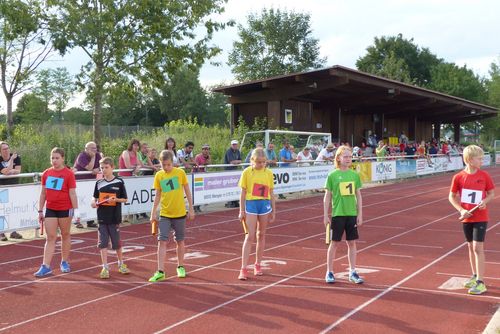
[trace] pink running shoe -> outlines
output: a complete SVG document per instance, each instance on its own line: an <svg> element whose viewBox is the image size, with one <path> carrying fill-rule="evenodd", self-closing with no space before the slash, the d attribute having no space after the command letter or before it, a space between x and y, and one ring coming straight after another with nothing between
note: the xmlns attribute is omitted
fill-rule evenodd
<svg viewBox="0 0 500 334"><path fill-rule="evenodd" d="M263 272L260 264L256 263L254 265L254 275L257 276L262 276L263 274Z"/></svg>
<svg viewBox="0 0 500 334"><path fill-rule="evenodd" d="M247 280L248 276L248 270L245 268L241 268L240 273L238 277L239 280Z"/></svg>

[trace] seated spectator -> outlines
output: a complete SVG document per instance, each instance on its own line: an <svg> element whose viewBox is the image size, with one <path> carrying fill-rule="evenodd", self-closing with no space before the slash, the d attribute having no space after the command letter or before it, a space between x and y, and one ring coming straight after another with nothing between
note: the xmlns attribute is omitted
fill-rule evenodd
<svg viewBox="0 0 500 334"><path fill-rule="evenodd" d="M326 148L322 149L318 155L318 156L315 163L316 165L323 164L333 163L334 159L335 151L334 153L335 148L333 143L328 143L330 144L327 144Z"/></svg>
<svg viewBox="0 0 500 334"><path fill-rule="evenodd" d="M313 160L314 160L311 152L311 148L309 146L305 146L303 150L299 152L297 156L298 166L310 166ZM309 161L307 162L300 162L302 161Z"/></svg>
<svg viewBox="0 0 500 334"><path fill-rule="evenodd" d="M293 145L290 145L289 148L290 151L292 156L292 159L296 161L297 159L297 154L295 153L295 149ZM298 165L294 162L290 164L290 166L295 167Z"/></svg>
<svg viewBox="0 0 500 334"><path fill-rule="evenodd" d="M186 174L187 173L189 173L191 169L195 164L194 155L193 151L195 144L191 141L186 141L184 149L179 149L177 152L177 156L179 160L179 163L185 167Z"/></svg>
<svg viewBox="0 0 500 334"><path fill-rule="evenodd" d="M129 144L126 150L123 151L119 158L119 169L134 169L133 171L129 171L119 172L119 176L128 176L137 175L142 165L141 161L138 158L138 153L140 149L140 142L136 139L132 139Z"/></svg>
<svg viewBox="0 0 500 334"><path fill-rule="evenodd" d="M438 150L435 144L431 143L429 148L428 152L430 155L434 155L438 154Z"/></svg>
<svg viewBox="0 0 500 334"><path fill-rule="evenodd" d="M159 162L158 157L157 150L154 148L150 148L148 151L148 155L152 163L155 168L155 171L159 171L162 167L160 161Z"/></svg>
<svg viewBox="0 0 500 334"><path fill-rule="evenodd" d="M253 151L255 149L253 149L249 151L245 159L245 163L250 163L250 159ZM263 148L263 143L259 141L257 141L256 144L256 148Z"/></svg>
<svg viewBox="0 0 500 334"><path fill-rule="evenodd" d="M409 158L414 158L416 152L416 148L415 148L413 143L410 143L406 146L405 151L406 156L411 157Z"/></svg>
<svg viewBox="0 0 500 334"><path fill-rule="evenodd" d="M290 149L290 145L288 141L288 140L285 139L283 142L283 147L280 151L280 161L283 163L279 166L282 167L287 167L290 165L288 164L294 162L297 160L293 159Z"/></svg>
<svg viewBox="0 0 500 334"><path fill-rule="evenodd" d="M75 161L73 167L74 170L78 171L82 171L93 172L90 174L76 174L75 177L77 180L86 179L96 179L96 175L100 172L99 160L100 161L102 157L100 153L98 152L96 142L91 141L86 143L84 151L80 152ZM87 227L92 227L94 228L98 226L92 219L87 222ZM83 225L80 223L76 223L76 228L83 228Z"/></svg>
<svg viewBox="0 0 500 334"><path fill-rule="evenodd" d="M150 170L142 172L142 175L154 175L156 169L153 163L149 157L149 149L148 144L143 142L140 147L141 147L140 151L138 153L138 158L141 163L143 166L143 168L149 168Z"/></svg>
<svg viewBox="0 0 500 334"><path fill-rule="evenodd" d="M0 173L2 175L17 175L21 173L21 157L16 153L11 153L10 147L8 143L4 141L0 141L0 160L1 158ZM0 178L0 185L19 184L19 178ZM23 239L22 235L15 231L10 234L11 239ZM8 239L4 233L0 233L0 241L7 241Z"/></svg>
<svg viewBox="0 0 500 334"><path fill-rule="evenodd" d="M166 140L165 144L164 149L173 153L173 163L174 167L179 167L180 165L179 160L177 156L176 146L176 142L174 138L170 137Z"/></svg>
<svg viewBox="0 0 500 334"><path fill-rule="evenodd" d="M276 154L276 153L274 150L274 143L270 142L268 145L268 147L265 151L267 161L267 165L271 167L277 166L277 162L278 160Z"/></svg>
<svg viewBox="0 0 500 334"><path fill-rule="evenodd" d="M195 157L194 161L196 165L193 170L193 172L205 172L205 166L209 165L213 162L211 162L210 147L207 143L202 146L202 151Z"/></svg>

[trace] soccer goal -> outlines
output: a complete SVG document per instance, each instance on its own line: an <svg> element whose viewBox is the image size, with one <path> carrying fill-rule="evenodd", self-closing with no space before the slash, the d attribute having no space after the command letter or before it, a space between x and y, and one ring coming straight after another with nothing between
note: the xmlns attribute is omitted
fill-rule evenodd
<svg viewBox="0 0 500 334"><path fill-rule="evenodd" d="M280 147L284 140L286 140L297 149L297 152L301 150L306 146L311 146L309 147L318 146L325 147L327 144L332 142L332 138L330 133L311 132L301 131L273 130L263 130L259 131L252 131L245 133L241 143L241 147L247 149L253 149L257 142L262 142L266 149L269 143L274 143L277 148Z"/></svg>

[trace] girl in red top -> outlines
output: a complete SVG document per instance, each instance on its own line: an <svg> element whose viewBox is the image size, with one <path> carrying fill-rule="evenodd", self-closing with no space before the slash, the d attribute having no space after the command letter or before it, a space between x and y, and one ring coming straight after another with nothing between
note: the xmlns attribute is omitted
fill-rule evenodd
<svg viewBox="0 0 500 334"><path fill-rule="evenodd" d="M494 184L489 174L481 169L484 154L482 149L475 145L469 145L464 149L463 158L466 165L464 170L456 174L453 178L449 196L449 202L460 212L460 218L463 222L463 229L468 246L469 252L469 258L472 271L472 277L465 283L464 287L469 288L468 293L476 295L481 294L487 291L483 278L485 266L484 243L488 219L488 211L486 206L494 197Z"/></svg>
<svg viewBox="0 0 500 334"><path fill-rule="evenodd" d="M64 163L64 149L56 147L51 150L51 161L52 167L44 171L42 175L42 187L39 202L39 223L45 223L46 237L46 241L44 251L43 262L39 270L33 275L40 277L50 275L52 272L50 265L55 249L58 228L60 229L62 244L62 259L60 264L60 268L63 273L70 272L70 267L68 262L71 244L70 232L71 226L71 222L73 215L79 221L77 212L78 202L76 194L76 181L73 173ZM43 209L46 204L45 215Z"/></svg>

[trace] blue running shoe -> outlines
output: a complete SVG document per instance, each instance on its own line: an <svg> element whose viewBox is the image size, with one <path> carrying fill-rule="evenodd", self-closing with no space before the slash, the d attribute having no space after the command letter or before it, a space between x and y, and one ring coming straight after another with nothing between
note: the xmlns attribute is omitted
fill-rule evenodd
<svg viewBox="0 0 500 334"><path fill-rule="evenodd" d="M60 268L61 272L65 273L69 273L71 271L69 263L66 261L61 261Z"/></svg>
<svg viewBox="0 0 500 334"><path fill-rule="evenodd" d="M48 268L46 265L42 264L38 271L34 273L34 276L37 277L42 277L53 274L52 273L52 271L49 266Z"/></svg>
<svg viewBox="0 0 500 334"><path fill-rule="evenodd" d="M350 273L349 277L349 281L356 284L360 284L364 283L364 280L360 277L359 276L356 271L354 271Z"/></svg>
<svg viewBox="0 0 500 334"><path fill-rule="evenodd" d="M327 272L325 278L325 282L329 284L331 284L335 282L335 280L334 273L332 272Z"/></svg>

